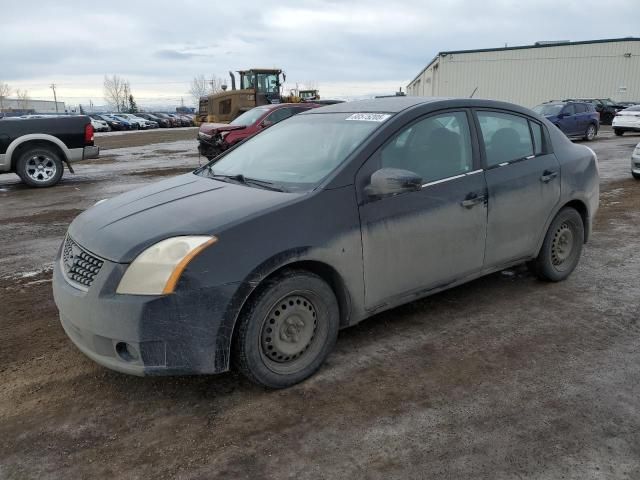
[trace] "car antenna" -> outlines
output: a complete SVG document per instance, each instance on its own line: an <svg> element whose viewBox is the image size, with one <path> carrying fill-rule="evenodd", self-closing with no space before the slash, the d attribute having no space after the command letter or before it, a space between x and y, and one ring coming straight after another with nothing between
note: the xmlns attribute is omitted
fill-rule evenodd
<svg viewBox="0 0 640 480"><path fill-rule="evenodd" d="M473 98L474 95L478 89L478 87L476 87L473 91L469 98Z"/></svg>

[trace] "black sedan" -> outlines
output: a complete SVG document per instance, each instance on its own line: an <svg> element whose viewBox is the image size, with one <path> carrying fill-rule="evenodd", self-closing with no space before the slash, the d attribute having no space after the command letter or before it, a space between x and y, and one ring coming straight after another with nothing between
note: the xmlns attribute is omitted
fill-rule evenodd
<svg viewBox="0 0 640 480"><path fill-rule="evenodd" d="M590 148L574 144L544 118L527 109L505 103L482 100L400 97L339 104L311 110L286 120L230 150L195 172L156 183L97 204L73 220L55 263L53 288L63 327L80 350L100 364L122 372L140 375L220 373L234 365L253 381L272 388L287 387L312 375L329 355L339 331L377 313L525 261L541 280L562 281L575 269L589 236L599 197L597 157Z"/></svg>

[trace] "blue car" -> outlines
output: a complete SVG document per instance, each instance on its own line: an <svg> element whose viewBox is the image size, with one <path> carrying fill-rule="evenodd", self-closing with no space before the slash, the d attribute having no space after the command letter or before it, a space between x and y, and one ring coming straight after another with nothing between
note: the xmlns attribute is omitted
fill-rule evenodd
<svg viewBox="0 0 640 480"><path fill-rule="evenodd" d="M532 109L537 113L544 116L570 138L581 138L585 140L590 141L594 139L598 133L600 122L600 114L597 112L594 104L586 102L558 101L551 101L536 106Z"/></svg>

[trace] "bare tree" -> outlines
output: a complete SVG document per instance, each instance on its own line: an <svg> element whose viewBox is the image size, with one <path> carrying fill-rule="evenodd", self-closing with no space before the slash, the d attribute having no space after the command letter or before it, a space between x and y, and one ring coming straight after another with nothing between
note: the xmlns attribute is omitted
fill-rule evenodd
<svg viewBox="0 0 640 480"><path fill-rule="evenodd" d="M0 81L0 111L1 113L4 108L4 99L10 94L11 90L10 86L6 83Z"/></svg>
<svg viewBox="0 0 640 480"><path fill-rule="evenodd" d="M189 93L193 98L196 104L198 104L200 98L207 95L209 93L207 81L204 75L201 74L195 77L194 77L190 85Z"/></svg>
<svg viewBox="0 0 640 480"><path fill-rule="evenodd" d="M128 84L125 80L114 74L110 77L105 74L104 81L104 99L111 108L119 112L123 109L127 102Z"/></svg>
<svg viewBox="0 0 640 480"><path fill-rule="evenodd" d="M30 101L31 100L27 89L24 90L16 89L16 95L18 100L18 104L21 110L27 110L29 109Z"/></svg>
<svg viewBox="0 0 640 480"><path fill-rule="evenodd" d="M213 93L214 94L219 92L223 90L222 86L227 84L223 78L212 75L211 79L208 81L209 87L209 93Z"/></svg>
<svg viewBox="0 0 640 480"><path fill-rule="evenodd" d="M200 98L207 95L218 92L222 90L222 85L225 83L223 79L214 75L209 80L203 75L201 74L194 77L190 85L189 93L194 99L196 104L198 103Z"/></svg>

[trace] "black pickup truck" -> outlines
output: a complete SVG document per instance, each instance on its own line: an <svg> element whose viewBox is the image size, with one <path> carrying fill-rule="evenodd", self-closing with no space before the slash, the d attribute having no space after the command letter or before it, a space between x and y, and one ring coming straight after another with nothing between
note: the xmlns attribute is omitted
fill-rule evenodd
<svg viewBox="0 0 640 480"><path fill-rule="evenodd" d="M0 118L0 173L14 172L27 184L34 187L49 187L59 182L63 174L63 163L73 173L72 162L99 157L99 148L94 145L94 131L88 116L59 116L47 118Z"/></svg>

